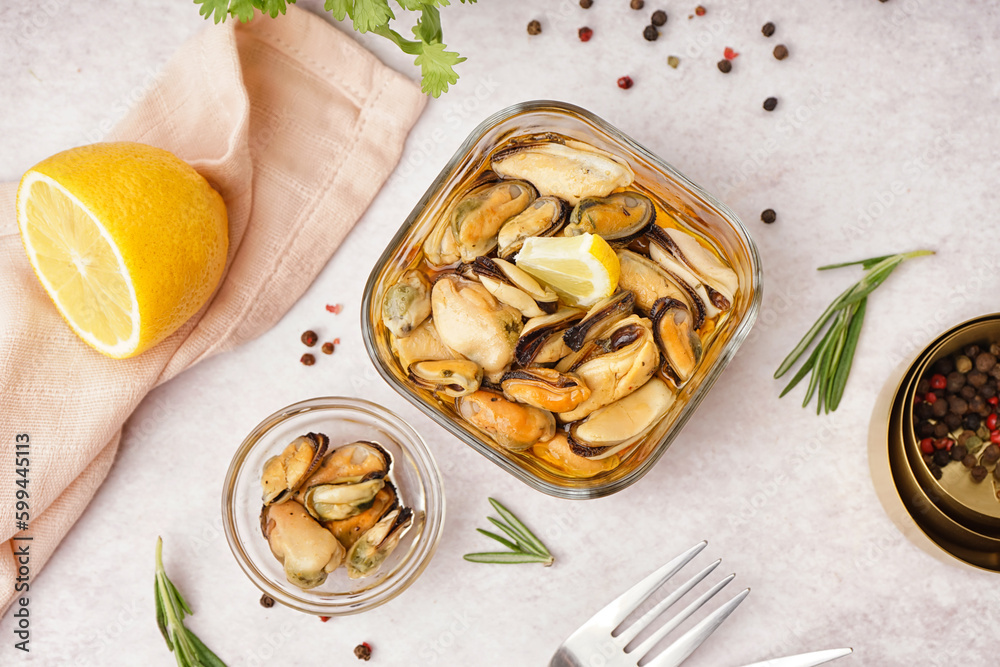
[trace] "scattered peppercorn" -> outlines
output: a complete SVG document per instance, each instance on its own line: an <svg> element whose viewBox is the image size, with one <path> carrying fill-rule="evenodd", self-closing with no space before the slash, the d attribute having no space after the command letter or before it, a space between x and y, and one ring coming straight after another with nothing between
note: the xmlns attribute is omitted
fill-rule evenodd
<svg viewBox="0 0 1000 667"><path fill-rule="evenodd" d="M631 0L630 7L634 10L639 10L643 9L644 5L644 0Z"/></svg>
<svg viewBox="0 0 1000 667"><path fill-rule="evenodd" d="M949 453L952 460L957 461L962 461L968 454L968 449L963 445L960 444L953 447Z"/></svg>
<svg viewBox="0 0 1000 667"><path fill-rule="evenodd" d="M971 470L971 476L974 481L978 483L983 481L987 475L987 470L984 466L980 465L975 465Z"/></svg>
<svg viewBox="0 0 1000 667"><path fill-rule="evenodd" d="M942 422L939 422L934 425L934 429L933 434L935 438L944 438L948 434L949 430L946 424ZM944 401L940 405L945 406ZM944 409L947 410L946 406Z"/></svg>
<svg viewBox="0 0 1000 667"><path fill-rule="evenodd" d="M762 30L762 34L766 37L770 37L774 34L775 30L775 26L773 22L768 22L763 25Z"/></svg>
<svg viewBox="0 0 1000 667"><path fill-rule="evenodd" d="M593 2L593 0L579 0L579 4L581 8L588 9L592 6Z"/></svg>
<svg viewBox="0 0 1000 667"><path fill-rule="evenodd" d="M633 84L633 80L628 76L623 76L618 79L617 82L618 87L622 89L627 89L631 88Z"/></svg>
<svg viewBox="0 0 1000 667"><path fill-rule="evenodd" d="M975 366L977 370L984 373L988 373L996 364L997 360L996 356L987 351L985 351L976 356L975 362Z"/></svg>
<svg viewBox="0 0 1000 667"><path fill-rule="evenodd" d="M978 345L973 344L968 346L964 349L964 354L970 358L970 359L974 359L980 353L981 349Z"/></svg>
<svg viewBox="0 0 1000 667"><path fill-rule="evenodd" d="M261 606L265 608L269 608L273 607L275 603L274 599L267 595L268 594L263 594L260 599Z"/></svg>
<svg viewBox="0 0 1000 667"><path fill-rule="evenodd" d="M776 214L774 210L769 208L764 210L761 214L761 220L766 224L773 224L776 220Z"/></svg>
<svg viewBox="0 0 1000 667"><path fill-rule="evenodd" d="M667 64L672 68L676 69L679 66L680 60L677 56L669 56L667 60Z"/></svg>
<svg viewBox="0 0 1000 667"><path fill-rule="evenodd" d="M984 449L982 455L982 461L989 465L996 463L1000 458L1000 444L992 443Z"/></svg>
<svg viewBox="0 0 1000 667"><path fill-rule="evenodd" d="M537 20L533 20L528 23L527 27L527 31L529 35L539 35L542 31L541 23Z"/></svg>
<svg viewBox="0 0 1000 667"><path fill-rule="evenodd" d="M300 336L302 343L309 347L311 347L315 345L318 339L317 334L311 330L307 330Z"/></svg>
<svg viewBox="0 0 1000 667"><path fill-rule="evenodd" d="M706 14L706 10L703 6L699 5L700 6L697 6L695 10L695 14L698 16L703 16Z"/></svg>
<svg viewBox="0 0 1000 667"><path fill-rule="evenodd" d="M979 428L981 421L981 417L975 413L971 413L966 416L964 422L965 428L975 431Z"/></svg>
<svg viewBox="0 0 1000 667"><path fill-rule="evenodd" d="M331 355L334 351L334 344L331 342L326 342L321 346L321 350L324 354Z"/></svg>
<svg viewBox="0 0 1000 667"><path fill-rule="evenodd" d="M335 314L339 314L342 310L343 307L342 304L329 304L325 306L327 311Z"/></svg>
<svg viewBox="0 0 1000 667"><path fill-rule="evenodd" d="M667 14L662 10L655 10L651 17L651 23L655 26L663 26L667 22L668 18Z"/></svg>
<svg viewBox="0 0 1000 667"><path fill-rule="evenodd" d="M643 37L648 41L654 41L659 37L659 32L655 25L652 24L645 27L643 31Z"/></svg>
<svg viewBox="0 0 1000 667"><path fill-rule="evenodd" d="M888 1L889 0L879 0L879 2L884 3Z"/></svg>
<svg viewBox="0 0 1000 667"><path fill-rule="evenodd" d="M593 34L593 30L588 27L583 27L578 30L578 36L581 41L586 42L590 40Z"/></svg>
<svg viewBox="0 0 1000 667"><path fill-rule="evenodd" d="M717 65L719 70L723 73L729 73L732 68L732 63L728 60L724 59L719 61Z"/></svg>
<svg viewBox="0 0 1000 667"><path fill-rule="evenodd" d="M935 452L933 456L933 460L936 465L941 466L945 466L951 461L950 454L946 451L942 449Z"/></svg>
<svg viewBox="0 0 1000 667"><path fill-rule="evenodd" d="M357 658L361 660L368 661L371 656L371 646L366 642L364 642L355 647L354 653Z"/></svg>
<svg viewBox="0 0 1000 667"><path fill-rule="evenodd" d="M765 100L763 104L763 108L767 111L773 111L776 107L778 103L777 99L773 97L770 97Z"/></svg>
<svg viewBox="0 0 1000 667"><path fill-rule="evenodd" d="M329 616L319 616L319 620L321 620L321 622L325 623L329 621L331 617Z"/></svg>
<svg viewBox="0 0 1000 667"><path fill-rule="evenodd" d="M315 358L313 354L307 353L303 354L300 360L303 365L310 366L315 363Z"/></svg>
<svg viewBox="0 0 1000 667"><path fill-rule="evenodd" d="M779 60L784 60L789 54L787 47L782 44L777 46L776 46L773 52L774 57Z"/></svg>
<svg viewBox="0 0 1000 667"><path fill-rule="evenodd" d="M967 468L972 468L976 466L977 460L974 454L968 454L962 461L963 466Z"/></svg>

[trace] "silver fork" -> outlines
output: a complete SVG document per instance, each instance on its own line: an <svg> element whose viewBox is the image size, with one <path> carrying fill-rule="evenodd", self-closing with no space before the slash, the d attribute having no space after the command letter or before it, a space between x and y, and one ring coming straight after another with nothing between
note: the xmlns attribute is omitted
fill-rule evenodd
<svg viewBox="0 0 1000 667"><path fill-rule="evenodd" d="M625 652L626 646L666 610L702 581L722 562L720 558L693 576L617 636L612 634L616 627L654 592L707 546L707 542L703 541L661 567L639 582L598 612L563 643L550 661L550 667L588 667L593 664L601 664L610 667L635 667L660 640L679 626L733 579L736 574L730 574L696 599L630 652ZM646 667L677 667L711 635L748 595L750 590L746 588L673 642L660 654L648 663Z"/></svg>

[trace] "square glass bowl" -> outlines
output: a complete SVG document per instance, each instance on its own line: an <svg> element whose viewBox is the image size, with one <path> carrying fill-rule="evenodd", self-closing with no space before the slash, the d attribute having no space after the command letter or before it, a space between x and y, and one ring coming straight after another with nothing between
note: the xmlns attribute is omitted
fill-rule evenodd
<svg viewBox="0 0 1000 667"><path fill-rule="evenodd" d="M704 398L748 334L756 318L762 294L760 257L746 229L730 209L635 141L584 109L556 101L531 101L511 106L489 117L473 131L423 195L375 265L365 288L362 309L362 331L368 353L382 377L395 389L452 434L531 487L557 497L576 499L596 498L615 493L640 479L659 459ZM731 310L707 347L695 373L683 387L674 405L654 429L613 469L590 478L581 479L561 474L530 455L506 450L459 417L451 404L410 382L391 350L390 335L381 320L381 306L385 292L408 270L420 264L423 243L468 180L486 164L494 150L515 136L551 133L578 140L626 160L636 174L636 186L657 200L658 205L689 231L706 237L725 255L738 275L740 288Z"/></svg>

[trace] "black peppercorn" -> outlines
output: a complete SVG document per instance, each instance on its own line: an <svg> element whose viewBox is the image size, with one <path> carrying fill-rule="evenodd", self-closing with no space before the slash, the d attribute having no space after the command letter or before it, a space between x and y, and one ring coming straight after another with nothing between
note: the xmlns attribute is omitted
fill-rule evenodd
<svg viewBox="0 0 1000 667"><path fill-rule="evenodd" d="M989 372L996 364L997 358L989 352L985 351L979 354L975 359L975 364L976 370L985 373Z"/></svg>
<svg viewBox="0 0 1000 667"><path fill-rule="evenodd" d="M980 465L975 465L971 470L971 476L974 481L978 483L983 481L987 475L987 470L984 466Z"/></svg>
<svg viewBox="0 0 1000 667"><path fill-rule="evenodd" d="M915 405L913 410L915 415L922 419L926 419L932 416L932 408L931 404L924 402L920 402Z"/></svg>
<svg viewBox="0 0 1000 667"><path fill-rule="evenodd" d="M962 461L963 466L967 468L972 468L977 465L977 460L974 454L969 453Z"/></svg>
<svg viewBox="0 0 1000 667"><path fill-rule="evenodd" d="M981 421L981 417L976 413L970 413L965 416L964 424L966 428L975 431L979 428Z"/></svg>
<svg viewBox="0 0 1000 667"><path fill-rule="evenodd" d="M635 10L639 10L643 9L644 5L644 0L631 0L630 7Z"/></svg>
<svg viewBox="0 0 1000 667"><path fill-rule="evenodd" d="M938 399L935 403L932 404L932 416L939 418L943 417L948 411L948 406L946 401Z"/></svg>
<svg viewBox="0 0 1000 667"><path fill-rule="evenodd" d="M988 376L983 372L977 370L973 370L966 375L967 383L977 388L986 383Z"/></svg>
<svg viewBox="0 0 1000 667"><path fill-rule="evenodd" d="M954 371L947 375L946 390L950 393L958 393L966 383L966 377L962 372Z"/></svg>
<svg viewBox="0 0 1000 667"><path fill-rule="evenodd" d="M334 351L334 344L331 342L326 342L321 346L321 350L324 354L331 355Z"/></svg>
<svg viewBox="0 0 1000 667"><path fill-rule="evenodd" d="M935 362L932 366L932 372L936 374L946 375L955 370L954 363L951 357L943 357Z"/></svg>
<svg viewBox="0 0 1000 667"><path fill-rule="evenodd" d="M949 412L944 419L944 423L949 431L957 429L962 426L962 416L953 412ZM938 437L944 437L943 435Z"/></svg>
<svg viewBox="0 0 1000 667"><path fill-rule="evenodd" d="M593 0L579 0L579 4L581 8L588 9L592 6L593 2Z"/></svg>
<svg viewBox="0 0 1000 667"><path fill-rule="evenodd" d="M773 111L776 107L778 103L777 99L773 97L770 97L765 100L763 104L763 108L767 111Z"/></svg>
<svg viewBox="0 0 1000 667"><path fill-rule="evenodd" d="M303 365L310 366L315 363L315 356L309 353L301 355L300 361Z"/></svg>
<svg viewBox="0 0 1000 667"><path fill-rule="evenodd" d="M968 346L964 350L964 354L971 359L975 359L978 355L982 349L977 345L973 344Z"/></svg>
<svg viewBox="0 0 1000 667"><path fill-rule="evenodd" d="M1000 465L999 465L994 468L993 473L995 479L999 482L1000 482Z"/></svg>
<svg viewBox="0 0 1000 667"><path fill-rule="evenodd" d="M917 393L922 395L927 393L931 390L929 379L923 377L918 383L916 390Z"/></svg>
<svg viewBox="0 0 1000 667"><path fill-rule="evenodd" d="M770 37L774 34L775 30L775 26L773 22L768 22L763 25L761 30L763 35L766 37Z"/></svg>
<svg viewBox="0 0 1000 667"><path fill-rule="evenodd" d="M932 437L934 432L934 424L928 421L923 421L917 425L916 430L917 435L921 438Z"/></svg>
<svg viewBox="0 0 1000 667"><path fill-rule="evenodd" d="M275 603L274 599L267 595L268 594L263 594L260 599L261 606L265 608L269 608L273 607Z"/></svg>
<svg viewBox="0 0 1000 667"><path fill-rule="evenodd" d="M936 451L933 456L933 460L935 464L942 467L948 464L951 460L949 452L943 449Z"/></svg>
<svg viewBox="0 0 1000 667"><path fill-rule="evenodd" d="M661 10L656 10L651 17L651 23L655 26L663 26L667 22L668 18L667 13Z"/></svg>
<svg viewBox="0 0 1000 667"><path fill-rule="evenodd" d="M766 224L773 224L776 220L776 212L772 209L765 209L761 214L761 220Z"/></svg>
<svg viewBox="0 0 1000 667"><path fill-rule="evenodd" d="M992 443L984 449L982 455L982 460L986 465L991 465L1000 460L1000 447L996 443Z"/></svg>
<svg viewBox="0 0 1000 667"><path fill-rule="evenodd" d="M959 392L958 394L967 400L971 400L977 393L976 388L969 385L965 385Z"/></svg>
<svg viewBox="0 0 1000 667"><path fill-rule="evenodd" d="M928 466L929 469L934 478L940 480L943 475L941 468L936 464L932 462Z"/></svg>
<svg viewBox="0 0 1000 667"><path fill-rule="evenodd" d="M654 41L659 37L659 32L655 25L649 25L644 28L643 33L643 37L648 41Z"/></svg>
<svg viewBox="0 0 1000 667"><path fill-rule="evenodd" d="M732 70L732 65L730 61L726 59L723 59L718 62L717 66L719 70L723 73L728 73Z"/></svg>
<svg viewBox="0 0 1000 667"><path fill-rule="evenodd" d="M361 660L367 661L370 659L372 651L370 646L369 646L367 642L355 646L354 653L357 658Z"/></svg>
<svg viewBox="0 0 1000 667"><path fill-rule="evenodd" d="M935 424L934 427L933 436L936 438L943 438L947 436L949 432L949 429L945 422L942 421Z"/></svg>
<svg viewBox="0 0 1000 667"><path fill-rule="evenodd" d="M527 27L527 31L529 35L537 35L542 32L542 28L540 22L536 20L533 20L528 23Z"/></svg>
<svg viewBox="0 0 1000 667"><path fill-rule="evenodd" d="M953 413L960 416L966 414L968 411L968 404L966 400L959 396L954 396L954 395L948 398L948 402L949 410Z"/></svg>
<svg viewBox="0 0 1000 667"><path fill-rule="evenodd" d="M789 54L788 50L786 46L782 44L775 47L773 54L776 59L780 60L784 60Z"/></svg>
<svg viewBox="0 0 1000 667"><path fill-rule="evenodd" d="M968 454L968 449L963 445L959 444L952 447L951 451L949 453L952 460L956 461L960 461L964 459Z"/></svg>
<svg viewBox="0 0 1000 667"><path fill-rule="evenodd" d="M318 338L317 334L311 330L307 330L300 337L303 344L307 346L312 347L317 342Z"/></svg>
<svg viewBox="0 0 1000 667"><path fill-rule="evenodd" d="M988 381L987 383L978 388L977 394L987 399L991 398L997 395L997 389L996 385L991 382L993 381Z"/></svg>

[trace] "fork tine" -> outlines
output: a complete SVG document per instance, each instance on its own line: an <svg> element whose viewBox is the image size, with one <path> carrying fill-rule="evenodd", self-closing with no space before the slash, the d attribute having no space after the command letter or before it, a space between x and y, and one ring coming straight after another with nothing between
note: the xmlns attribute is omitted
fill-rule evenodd
<svg viewBox="0 0 1000 667"><path fill-rule="evenodd" d="M663 626L658 629L631 652L637 656L637 660L650 652L653 647L668 634L677 628L723 588L735 578L736 574L730 574L707 591L702 594L676 615L666 622Z"/></svg>
<svg viewBox="0 0 1000 667"><path fill-rule="evenodd" d="M721 559L718 559L679 587L616 637L613 640L623 648L665 610L674 604L699 583L721 563Z"/></svg>
<svg viewBox="0 0 1000 667"><path fill-rule="evenodd" d="M610 603L595 615L585 626L596 620L610 625L609 632L615 628L644 601L668 579L683 567L707 546L707 541L702 541L659 568L636 584Z"/></svg>
<svg viewBox="0 0 1000 667"><path fill-rule="evenodd" d="M751 589L747 588L742 591L724 605L689 630L662 653L649 663L646 667L677 667L711 635L749 594Z"/></svg>

